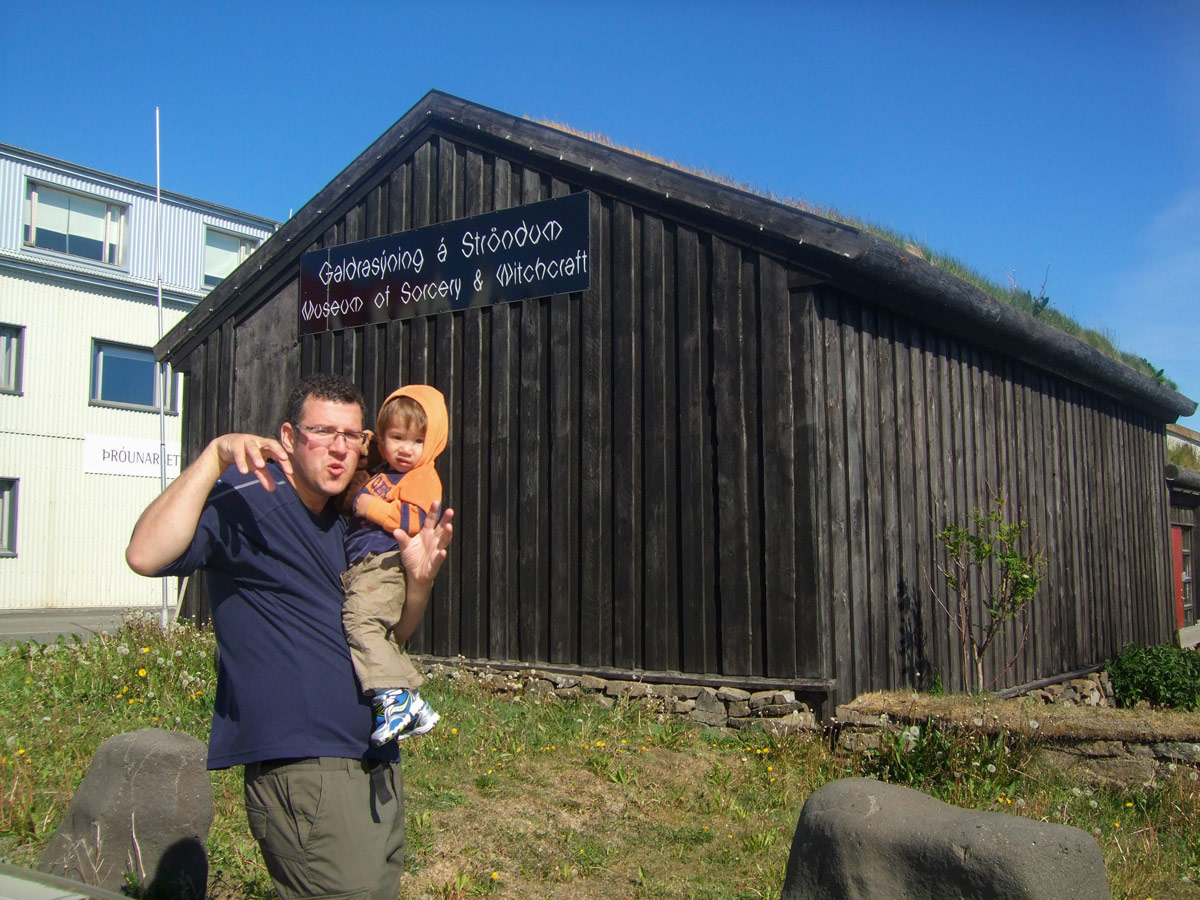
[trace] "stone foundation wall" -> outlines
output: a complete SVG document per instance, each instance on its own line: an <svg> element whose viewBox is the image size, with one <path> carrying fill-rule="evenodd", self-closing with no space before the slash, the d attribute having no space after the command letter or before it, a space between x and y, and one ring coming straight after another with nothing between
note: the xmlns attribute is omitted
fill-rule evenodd
<svg viewBox="0 0 1200 900"><path fill-rule="evenodd" d="M1174 774L1182 766L1200 768L1200 742L1181 741L1075 739L1067 736L1038 734L1035 718L1024 734L1039 741L1038 762L1091 786L1152 786L1163 771ZM837 739L840 746L851 753L879 750L884 734L897 735L906 728L925 727L927 719L915 716L897 716L866 714L843 705L837 709ZM985 716L981 716L960 728L976 728L981 734L1012 733ZM1200 780L1200 772L1192 771L1188 776Z"/></svg>
<svg viewBox="0 0 1200 900"><path fill-rule="evenodd" d="M729 686L711 687L692 684L649 683L641 681L551 672L535 668L511 670L465 664L451 665L435 663L426 667L427 675L454 680L472 676L485 688L497 693L557 697L562 699L583 698L610 707L622 698L637 699L653 705L658 711L675 714L702 725L742 729L758 726L775 735L800 730L822 731L812 711L789 690L771 690L752 692Z"/></svg>
<svg viewBox="0 0 1200 900"><path fill-rule="evenodd" d="M428 676L450 680L475 679L484 689L498 694L561 699L582 698L610 708L622 699L642 701L658 712L678 715L696 724L737 729L760 727L773 735L802 731L823 732L850 753L878 750L884 733L896 734L911 726L925 727L927 715L894 716L864 713L847 706L838 707L833 725L823 726L805 704L790 690L747 691L736 687L662 683L548 671L536 668L500 668L484 664L429 662L423 667ZM1036 720L1031 719L1024 733L1040 742L1039 757L1044 764L1068 771L1082 782L1095 785L1116 784L1128 786L1152 784L1162 769L1175 772L1181 765L1200 769L1200 742L1182 741L1076 739L1038 733ZM1032 691L1026 695L1047 704L1105 707L1113 705L1111 684L1102 672ZM1009 733L995 717L981 713L969 725L986 734Z"/></svg>
<svg viewBox="0 0 1200 900"><path fill-rule="evenodd" d="M1027 692L1023 696L1036 699L1046 704L1060 704L1066 706L1116 707L1113 689L1106 672L1099 672L1086 676L1080 677Z"/></svg>

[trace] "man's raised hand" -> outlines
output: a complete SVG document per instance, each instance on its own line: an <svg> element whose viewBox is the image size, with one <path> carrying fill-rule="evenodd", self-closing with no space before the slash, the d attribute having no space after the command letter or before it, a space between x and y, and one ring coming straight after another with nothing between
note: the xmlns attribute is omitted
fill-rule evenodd
<svg viewBox="0 0 1200 900"><path fill-rule="evenodd" d="M289 476L293 471L286 451L278 440L251 434L235 434L222 435L213 442L220 461L219 471L230 465L235 465L240 473L245 474L253 473L267 491L275 491L275 484L266 469L268 459L275 459Z"/></svg>
<svg viewBox="0 0 1200 900"><path fill-rule="evenodd" d="M432 584L447 554L447 547L451 541L453 532L452 521L454 514L452 509L447 509L439 515L440 505L436 501L431 504L421 529L416 535L410 536L401 529L396 529L393 534L400 548L402 561L409 578L424 584Z"/></svg>

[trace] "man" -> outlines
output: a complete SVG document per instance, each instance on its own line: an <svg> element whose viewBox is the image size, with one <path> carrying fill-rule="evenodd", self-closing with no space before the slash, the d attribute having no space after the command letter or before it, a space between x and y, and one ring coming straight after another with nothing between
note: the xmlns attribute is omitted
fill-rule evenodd
<svg viewBox="0 0 1200 900"><path fill-rule="evenodd" d="M243 434L220 436L145 510L135 526L125 557L133 570L144 575L180 575L204 568L218 649L218 679L208 760L209 769L245 765L246 816L282 898L327 897L396 900L403 859L403 798L397 746L370 748L373 713L357 686L341 622L344 523L331 501L348 486L366 444L361 393L350 381L333 375L305 377L290 396L278 440ZM418 535L395 532L408 578L408 597L395 633L398 642L406 641L419 623L452 534L450 509L439 516L435 505Z"/></svg>

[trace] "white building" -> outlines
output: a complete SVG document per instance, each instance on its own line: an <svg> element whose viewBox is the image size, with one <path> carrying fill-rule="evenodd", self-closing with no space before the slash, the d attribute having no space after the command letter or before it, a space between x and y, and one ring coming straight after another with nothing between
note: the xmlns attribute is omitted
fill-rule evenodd
<svg viewBox="0 0 1200 900"><path fill-rule="evenodd" d="M1200 432L1174 423L1169 423L1166 425L1167 435L1166 439L1168 448L1181 447L1188 447L1200 456Z"/></svg>
<svg viewBox="0 0 1200 900"><path fill-rule="evenodd" d="M152 606L161 602L161 583L131 574L124 562L124 548L137 515L160 490L160 384L165 382L165 439L169 478L178 473L180 430L178 377L168 374L161 383L151 349L160 335L157 290L155 188L0 143L0 609ZM172 326L277 227L272 221L165 191L162 196L163 331Z"/></svg>

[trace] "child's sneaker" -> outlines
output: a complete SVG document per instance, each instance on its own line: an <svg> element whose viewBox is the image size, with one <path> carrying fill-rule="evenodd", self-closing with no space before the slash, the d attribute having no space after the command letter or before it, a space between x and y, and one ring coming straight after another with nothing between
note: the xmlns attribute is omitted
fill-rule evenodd
<svg viewBox="0 0 1200 900"><path fill-rule="evenodd" d="M424 700L414 693L410 707L413 717L409 725L396 734L396 740L401 741L413 736L425 734L432 730L440 719L440 715L433 710Z"/></svg>
<svg viewBox="0 0 1200 900"><path fill-rule="evenodd" d="M370 738L372 746L382 746L394 738L396 734L411 724L414 718L413 703L417 696L406 689L392 689L378 692L373 696L372 704L375 715L375 728Z"/></svg>
<svg viewBox="0 0 1200 900"><path fill-rule="evenodd" d="M375 727L370 739L373 746L382 746L394 738L398 740L429 732L436 724L440 718L416 692L405 689L393 689L379 692L373 697L372 703L375 714Z"/></svg>

